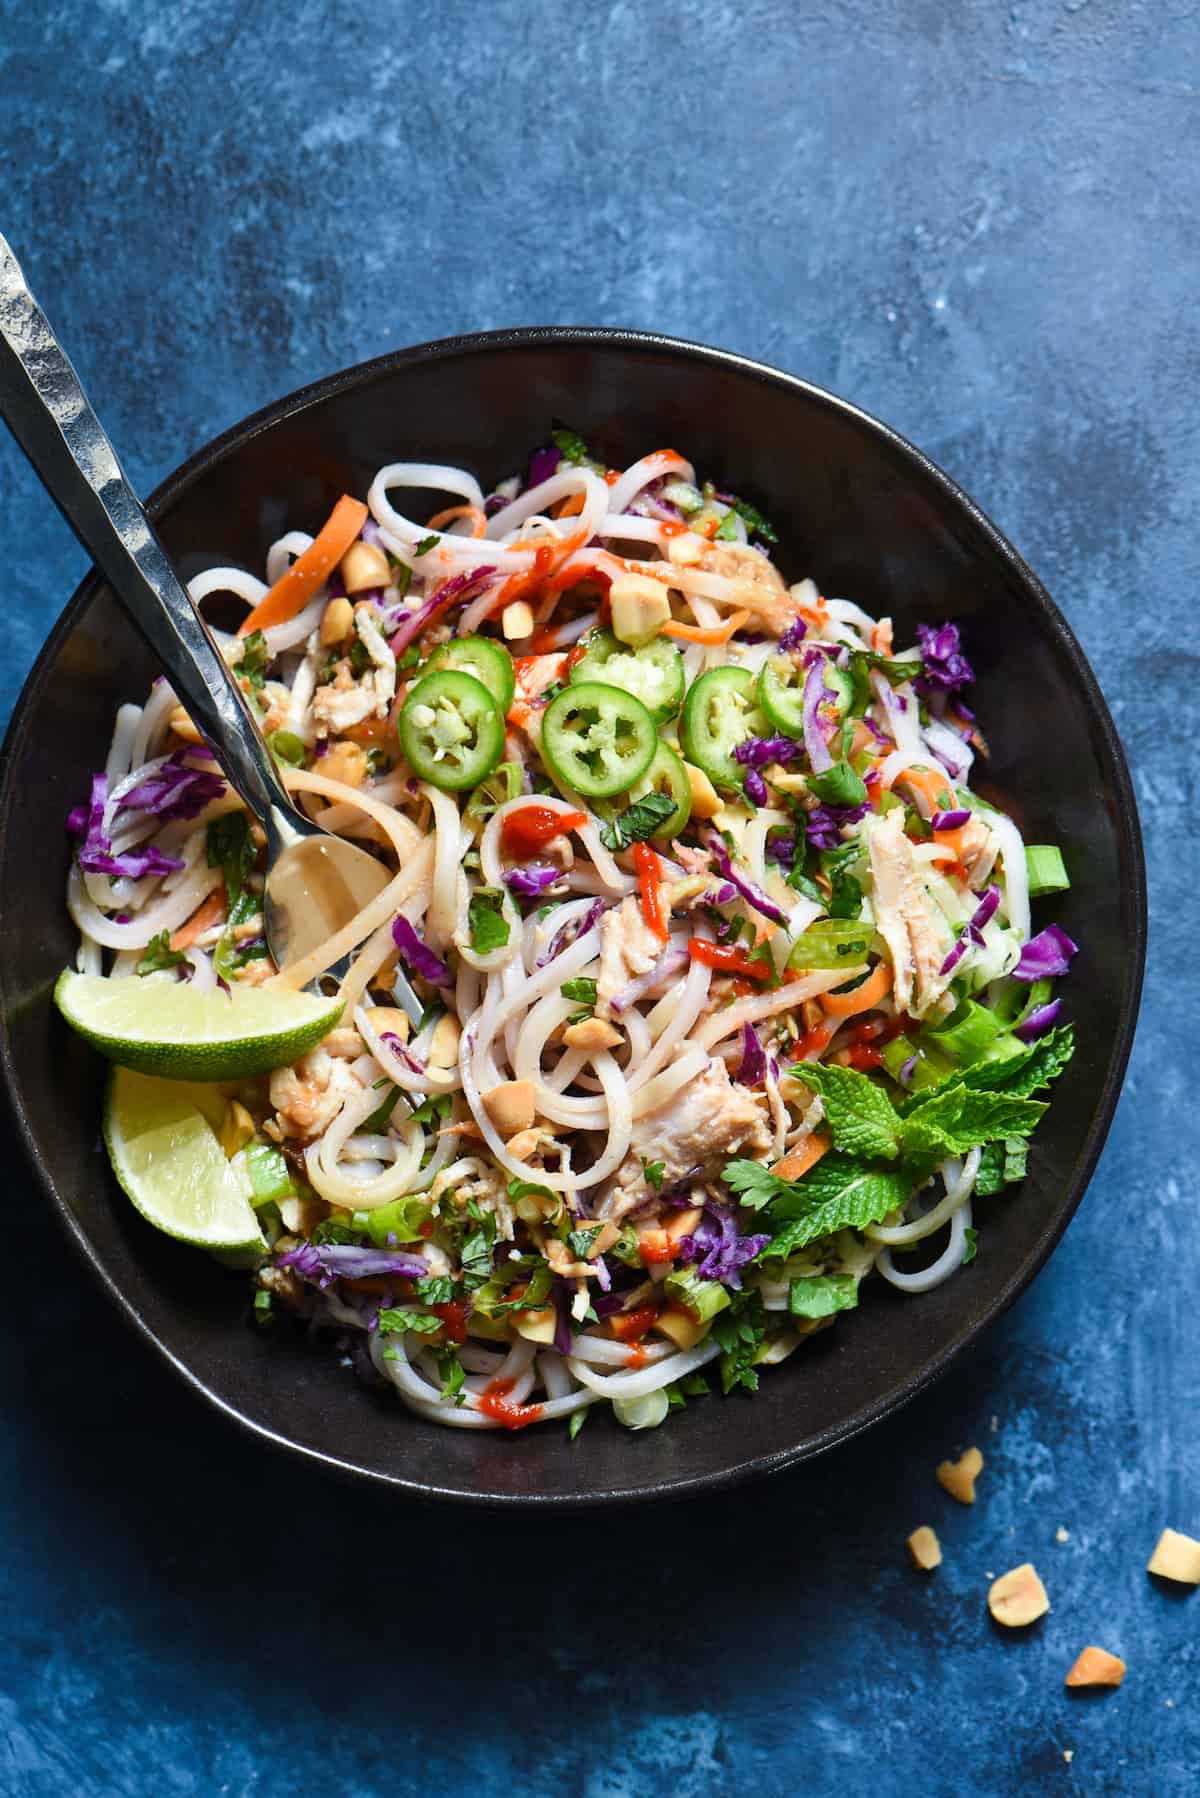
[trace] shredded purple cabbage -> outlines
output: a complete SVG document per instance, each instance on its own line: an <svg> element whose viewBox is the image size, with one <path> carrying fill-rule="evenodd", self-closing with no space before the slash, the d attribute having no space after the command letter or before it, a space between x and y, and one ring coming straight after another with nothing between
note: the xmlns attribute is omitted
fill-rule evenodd
<svg viewBox="0 0 1200 1798"><path fill-rule="evenodd" d="M754 1086L765 1080L766 1072L766 1056L756 1031L751 1023L747 1022L743 1027L743 1055L736 1077L739 1083L748 1086Z"/></svg>
<svg viewBox="0 0 1200 1798"><path fill-rule="evenodd" d="M424 1258L397 1250L359 1247L354 1245L305 1243L277 1258L276 1266L290 1269L324 1289L335 1278L355 1278L391 1274L401 1278L414 1279L425 1276L429 1270Z"/></svg>
<svg viewBox="0 0 1200 1798"><path fill-rule="evenodd" d="M973 672L961 650L958 626L946 621L937 628L918 623L917 632L923 663L923 673L914 680L916 690L927 695L937 692L950 692L974 682Z"/></svg>
<svg viewBox="0 0 1200 1798"><path fill-rule="evenodd" d="M185 759L188 752L180 750L175 752L157 769L120 800L118 809L137 809L154 815L164 822L173 819L193 820L211 802L225 794L225 783L220 775L195 767Z"/></svg>
<svg viewBox="0 0 1200 1798"><path fill-rule="evenodd" d="M403 914L398 914L392 926L393 941L401 958L410 972L436 985L448 986L453 983L448 965L425 945L412 924Z"/></svg>
<svg viewBox="0 0 1200 1798"><path fill-rule="evenodd" d="M795 833L790 832L778 832L768 836L764 851L765 857L790 867L795 857L796 841Z"/></svg>
<svg viewBox="0 0 1200 1798"><path fill-rule="evenodd" d="M788 626L778 640L777 648L779 652L786 652L793 651L799 648L807 633L807 624L802 618L796 618L794 622Z"/></svg>
<svg viewBox="0 0 1200 1798"><path fill-rule="evenodd" d="M819 717L820 706L826 695L824 683L825 662L823 657L811 653L811 663L803 691L802 710L804 744L813 773L826 772L834 765Z"/></svg>
<svg viewBox="0 0 1200 1798"><path fill-rule="evenodd" d="M972 816L970 809L964 808L935 812L930 821L932 830L936 831L957 829L967 824Z"/></svg>
<svg viewBox="0 0 1200 1798"><path fill-rule="evenodd" d="M1056 998L1034 1009L1024 1021L1016 1026L1014 1034L1025 1042L1034 1041L1053 1027L1062 1009L1062 1000Z"/></svg>
<svg viewBox="0 0 1200 1798"><path fill-rule="evenodd" d="M907 1089L911 1084L918 1060L918 1056L916 1051L905 1060L898 1071L898 1082Z"/></svg>
<svg viewBox="0 0 1200 1798"><path fill-rule="evenodd" d="M98 774L93 777L89 806L73 808L68 817L67 830L75 837L81 839L77 853L80 866L83 872L138 879L148 875L162 876L181 869L186 865L182 859L166 855L152 845L142 845L114 856L111 841L102 828L108 789L107 776Z"/></svg>
<svg viewBox="0 0 1200 1798"><path fill-rule="evenodd" d="M530 490L556 474L562 460L561 451L553 444L540 447L531 453L528 469L527 486Z"/></svg>
<svg viewBox="0 0 1200 1798"><path fill-rule="evenodd" d="M387 1045L396 1056L413 1072L422 1076L425 1071L425 1063L410 1051L399 1035L393 1032L383 1032L380 1038L381 1042Z"/></svg>
<svg viewBox="0 0 1200 1798"><path fill-rule="evenodd" d="M578 918L567 923L552 937L544 952L538 958L537 965L540 969L554 959L582 935L586 934L603 914L606 908L603 900L597 898L584 914Z"/></svg>
<svg viewBox="0 0 1200 1798"><path fill-rule="evenodd" d="M1026 943L1012 977L1017 980L1028 983L1068 973L1070 959L1078 952L1078 947L1059 926L1051 924Z"/></svg>
<svg viewBox="0 0 1200 1798"><path fill-rule="evenodd" d="M869 800L855 806L820 805L807 815L806 834L808 839L817 849L832 849L842 845L841 829L845 825L852 824L861 818L871 809Z"/></svg>
<svg viewBox="0 0 1200 1798"><path fill-rule="evenodd" d="M938 976L944 976L952 971L961 959L970 945L982 946L984 940L982 931L997 909L1000 901L1000 893L998 887L992 886L986 891L956 943L940 967Z"/></svg>
<svg viewBox="0 0 1200 1798"><path fill-rule="evenodd" d="M745 776L744 785L744 791L747 798L757 807L768 805L769 795L764 776L756 769L750 769Z"/></svg>
<svg viewBox="0 0 1200 1798"><path fill-rule="evenodd" d="M469 597L474 597L473 589L496 572L494 565L481 565L460 574L441 584L397 630L388 643L393 654L398 656L419 635L433 614L442 612L452 602L460 605Z"/></svg>
<svg viewBox="0 0 1200 1798"><path fill-rule="evenodd" d="M785 915L760 887L737 873L721 838L714 831L709 838L708 846L718 869L726 881L732 884L747 902L771 922L782 925L787 923Z"/></svg>
<svg viewBox="0 0 1200 1798"><path fill-rule="evenodd" d="M503 876L504 884L514 893L523 898L537 898L561 877L561 870L553 866L535 866L508 869Z"/></svg>
<svg viewBox="0 0 1200 1798"><path fill-rule="evenodd" d="M779 735L770 738L750 737L737 744L733 749L733 758L749 768L760 769L774 762L785 764L800 757L803 752L802 745L790 737Z"/></svg>
<svg viewBox="0 0 1200 1798"><path fill-rule="evenodd" d="M554 1286L555 1327L553 1341L554 1348L563 1355L570 1354L572 1346L571 1321L570 1307L573 1294L569 1285L565 1280L556 1276Z"/></svg>
<svg viewBox="0 0 1200 1798"><path fill-rule="evenodd" d="M681 1239L679 1259L685 1264L695 1264L702 1278L718 1280L736 1290L741 1287L741 1271L771 1239L765 1234L741 1235L732 1208L710 1200L705 1203L703 1215L695 1230Z"/></svg>

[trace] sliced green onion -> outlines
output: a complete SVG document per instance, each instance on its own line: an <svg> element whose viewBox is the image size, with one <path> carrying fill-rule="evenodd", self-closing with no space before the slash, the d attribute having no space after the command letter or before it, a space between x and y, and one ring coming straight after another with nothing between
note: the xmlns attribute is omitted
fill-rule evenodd
<svg viewBox="0 0 1200 1798"><path fill-rule="evenodd" d="M291 731L281 729L272 732L268 738L268 745L276 759L290 766L299 767L303 765L305 754L305 746L301 738Z"/></svg>
<svg viewBox="0 0 1200 1798"><path fill-rule="evenodd" d="M693 1268L672 1271L663 1284L667 1295L683 1308L699 1323L705 1323L731 1303L730 1294L720 1282L701 1278Z"/></svg>
<svg viewBox="0 0 1200 1798"><path fill-rule="evenodd" d="M1026 845L1025 853L1030 896L1034 897L1069 890L1070 882L1060 848L1056 845Z"/></svg>
<svg viewBox="0 0 1200 1798"><path fill-rule="evenodd" d="M252 1203L255 1207L290 1196L295 1196L296 1191L287 1162L279 1149L268 1143L252 1141L245 1148L246 1163L253 1191Z"/></svg>
<svg viewBox="0 0 1200 1798"><path fill-rule="evenodd" d="M994 1012L968 999L957 1008L939 1028L923 1031L923 1038L959 1060L969 1063L979 1059L1002 1033L1004 1025Z"/></svg>

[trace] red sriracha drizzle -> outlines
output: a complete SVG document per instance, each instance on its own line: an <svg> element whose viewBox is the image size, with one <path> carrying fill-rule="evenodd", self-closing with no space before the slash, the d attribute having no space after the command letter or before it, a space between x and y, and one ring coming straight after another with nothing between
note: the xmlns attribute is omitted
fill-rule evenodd
<svg viewBox="0 0 1200 1798"><path fill-rule="evenodd" d="M478 1409L507 1429L517 1430L535 1422L541 1417L543 1408L540 1404L528 1405L512 1402L506 1397L516 1382L513 1378L493 1380L480 1396L478 1402Z"/></svg>
<svg viewBox="0 0 1200 1798"><path fill-rule="evenodd" d="M543 805L531 803L507 814L501 827L500 838L501 854L513 860L526 861L540 853L551 840L569 830L587 825L587 815L577 811L563 813Z"/></svg>
<svg viewBox="0 0 1200 1798"><path fill-rule="evenodd" d="M467 1337L466 1323L467 1305L462 1301L450 1301L429 1307L443 1322L446 1339L451 1342L458 1343L465 1342Z"/></svg>

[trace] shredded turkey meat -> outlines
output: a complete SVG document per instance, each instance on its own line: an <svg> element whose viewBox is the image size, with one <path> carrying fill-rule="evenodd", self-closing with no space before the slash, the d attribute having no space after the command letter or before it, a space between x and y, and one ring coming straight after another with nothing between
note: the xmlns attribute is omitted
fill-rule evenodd
<svg viewBox="0 0 1200 1798"><path fill-rule="evenodd" d="M893 963L896 1010L922 1018L945 993L951 976L939 973L953 940L942 917L927 894L917 871L911 844L903 832L903 813L899 809L868 819L864 827L868 840L876 927L886 942Z"/></svg>

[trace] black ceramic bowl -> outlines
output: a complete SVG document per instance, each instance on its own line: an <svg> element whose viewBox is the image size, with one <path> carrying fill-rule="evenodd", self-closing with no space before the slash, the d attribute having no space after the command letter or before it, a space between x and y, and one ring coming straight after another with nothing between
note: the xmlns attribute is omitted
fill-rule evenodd
<svg viewBox="0 0 1200 1798"><path fill-rule="evenodd" d="M615 464L667 442L763 508L778 528L780 568L897 619L902 641L917 620L957 619L979 678L975 703L992 751L982 785L1013 814L1028 840L1062 843L1074 882L1052 913L1083 946L1066 989L1081 1044L1039 1132L1024 1186L983 1210L979 1259L929 1296L908 1299L872 1281L860 1309L764 1378L759 1394L693 1405L660 1430L633 1435L599 1414L573 1444L562 1427L476 1434L431 1426L361 1387L330 1353L248 1327L246 1281L158 1235L136 1215L111 1178L97 1137L104 1067L63 1025L49 1000L53 981L76 947L62 898L68 851L61 823L104 758L116 704L142 695L155 667L109 592L94 576L73 596L28 681L8 734L0 802L0 993L5 1021L3 1066L19 1127L48 1200L116 1303L186 1380L246 1429L319 1462L411 1493L504 1505L574 1505L712 1489L801 1460L861 1430L927 1386L1018 1294L1045 1261L1080 1199L1110 1123L1134 1027L1143 962L1145 899L1139 835L1127 768L1106 707L1078 645L1039 581L968 498L928 460L883 425L823 391L732 355L636 333L553 329L488 334L411 349L324 380L265 410L197 454L156 493L150 509L185 576L220 561L261 569L266 546L291 525L312 526L343 490L364 493L378 465L405 458L471 465L486 485L520 467L555 419L566 419Z"/></svg>

